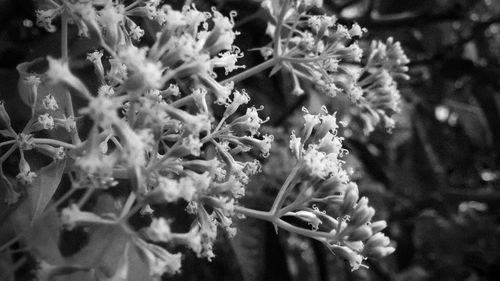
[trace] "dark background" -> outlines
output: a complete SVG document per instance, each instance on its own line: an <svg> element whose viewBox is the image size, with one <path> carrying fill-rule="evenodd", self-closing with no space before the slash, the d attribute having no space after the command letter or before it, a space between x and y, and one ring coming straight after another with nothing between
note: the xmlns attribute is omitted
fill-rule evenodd
<svg viewBox="0 0 500 281"><path fill-rule="evenodd" d="M348 265L317 243L282 232L276 237L271 225L250 219L239 222L239 233L232 241L221 236L215 247L216 258L210 264L187 252L182 274L171 280L350 280L498 280L500 276L500 113L500 0L362 0L344 1L324 0L325 10L336 13L340 22L350 25L354 20L370 31L365 40L377 39L384 40L390 36L400 41L410 60L410 81L399 81L403 103L396 129L390 134L381 129L366 137L354 118L346 134L345 146L351 151L347 159L363 194L369 196L377 211L377 219L387 219L389 226L386 232L394 241L398 251L381 261L366 261L370 268L351 273ZM289 77L281 72L269 79L265 72L241 83L238 87L245 88L252 98L252 103L265 106L263 115L272 117L267 130L277 136L272 155L264 167L264 173L252 180L245 204L257 208L268 208L287 170L286 140L288 132L298 123L295 117L303 105L314 106L321 102L338 111L340 116L347 116L353 106L343 99L325 100L310 91L302 97L290 97ZM16 64L41 56L59 54L59 33L48 33L34 25L36 1L20 0L0 0L0 99L5 101L15 127L22 127L27 118L28 107L18 98ZM270 39L264 35L266 20L257 1L195 1L199 10L215 6L223 12L238 10L236 29L242 31L236 43L243 51L266 44ZM96 45L90 40L78 38L74 29L70 29L70 51L72 70L89 83L93 72L90 64L84 61L85 53ZM258 53L246 52L242 62L249 67L263 61ZM6 173L16 174L16 158L5 166ZM145 37L143 44L151 44L152 38ZM178 7L183 1L169 1ZM18 272L20 280L26 276Z"/></svg>

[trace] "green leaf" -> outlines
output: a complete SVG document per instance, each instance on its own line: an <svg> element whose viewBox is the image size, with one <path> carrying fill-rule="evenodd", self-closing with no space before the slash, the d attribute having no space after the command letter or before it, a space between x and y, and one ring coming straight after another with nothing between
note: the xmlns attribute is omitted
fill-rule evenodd
<svg viewBox="0 0 500 281"><path fill-rule="evenodd" d="M100 280L108 280L112 281L127 280L150 280L148 266L142 262L137 253L136 247L132 247L132 234L126 232L123 226L117 225L93 225L89 227L89 242L82 250L71 256L66 259L66 263L71 264L77 264L82 267L94 268ZM120 210L114 200L110 195L104 194L98 198L96 205L93 210L97 214L119 214ZM123 276L129 276L125 280Z"/></svg>
<svg viewBox="0 0 500 281"><path fill-rule="evenodd" d="M0 135L4 136L5 137L9 137L14 138L15 136L12 132L12 131L7 129L3 129L1 130L0 131Z"/></svg>
<svg viewBox="0 0 500 281"><path fill-rule="evenodd" d="M29 213L32 221L36 220L42 213L48 204L58 187L65 169L66 160L57 160L42 168L36 172L37 176L31 184L27 188L28 198L22 204L29 204Z"/></svg>
<svg viewBox="0 0 500 281"><path fill-rule="evenodd" d="M13 225L17 233L23 234L26 243L32 250L35 255L50 264L62 264L63 258L58 247L61 225L59 217L56 210L52 208L48 210L42 215L32 222L26 208L19 207L10 217L12 225Z"/></svg>

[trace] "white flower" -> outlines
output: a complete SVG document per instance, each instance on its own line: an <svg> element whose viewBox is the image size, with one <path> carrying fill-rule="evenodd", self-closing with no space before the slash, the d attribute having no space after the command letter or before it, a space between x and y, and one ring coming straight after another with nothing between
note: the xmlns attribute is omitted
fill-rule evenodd
<svg viewBox="0 0 500 281"><path fill-rule="evenodd" d="M35 177L37 177L37 174L31 171L28 163L24 158L23 156L22 156L19 163L19 173L16 177L21 183L25 185L30 184L32 183Z"/></svg>
<svg viewBox="0 0 500 281"><path fill-rule="evenodd" d="M52 20L58 15L61 13L62 9L58 8L54 8L56 9L38 10L36 12L36 24L40 27L44 28L45 29L49 32L54 32L56 31L56 27L52 24Z"/></svg>
<svg viewBox="0 0 500 281"><path fill-rule="evenodd" d="M103 96L110 97L115 95L115 91L113 87L109 85L102 85L98 90L98 94L99 96Z"/></svg>
<svg viewBox="0 0 500 281"><path fill-rule="evenodd" d="M58 104L56 100L53 96L54 95L49 94L47 95L46 95L42 101L42 103L43 107L47 110L51 110L54 111L58 109Z"/></svg>
<svg viewBox="0 0 500 281"><path fill-rule="evenodd" d="M50 83L55 84L61 83L71 87L75 89L86 97L88 98L92 96L91 95L85 85L81 81L81 80L72 74L68 66L68 62L61 59L54 59L47 55L47 60L49 64L48 70L47 70L46 74Z"/></svg>
<svg viewBox="0 0 500 281"><path fill-rule="evenodd" d="M298 159L302 156L300 155L302 146L301 142L301 138L297 138L295 134L296 133L292 131L292 133L290 136L290 138L289 147L293 155Z"/></svg>
<svg viewBox="0 0 500 281"><path fill-rule="evenodd" d="M313 230L317 230L322 222L314 213L309 211L301 210L302 211L293 212L289 212L284 215L287 216L293 216L298 218L306 222L311 226Z"/></svg>
<svg viewBox="0 0 500 281"><path fill-rule="evenodd" d="M181 253L173 254L160 247L153 244L148 243L139 238L135 238L134 241L139 250L143 253L150 270L150 275L155 278L161 278L162 275L166 273L174 274L180 271L181 265Z"/></svg>
<svg viewBox="0 0 500 281"><path fill-rule="evenodd" d="M330 248L333 252L339 255L348 261L351 267L351 271L357 270L361 267L366 267L368 266L362 264L362 263L365 258L361 255L354 251L348 247L347 246L331 245Z"/></svg>
<svg viewBox="0 0 500 281"><path fill-rule="evenodd" d="M107 77L110 79L117 81L122 81L126 80L128 75L127 72L127 66L120 61L116 59L112 58L114 59L109 59L110 66L110 70L107 73Z"/></svg>
<svg viewBox="0 0 500 281"><path fill-rule="evenodd" d="M134 24L130 27L129 36L134 40L139 41L144 35L144 30L139 27L139 26Z"/></svg>
<svg viewBox="0 0 500 281"><path fill-rule="evenodd" d="M42 129L51 130L55 127L53 126L55 126L53 118L50 115L46 113L38 116L38 123L44 128Z"/></svg>
<svg viewBox="0 0 500 281"><path fill-rule="evenodd" d="M81 211L76 204L72 204L61 211L61 220L63 225L69 230L73 229L76 226L80 224L114 224L113 220L104 219L101 217L91 212Z"/></svg>
<svg viewBox="0 0 500 281"><path fill-rule="evenodd" d="M169 223L164 218L160 217L158 218L153 218L153 219L150 225L146 230L146 233L148 237L149 238L153 241L157 241L168 242L171 238L171 233Z"/></svg>
<svg viewBox="0 0 500 281"><path fill-rule="evenodd" d="M236 65L238 59L244 56L241 54L238 49L237 51L233 52L227 51L223 53L219 54L219 56L211 59L212 65L215 67L223 67L225 70L225 74L227 75L231 72L237 69L241 68L245 68L245 66L243 65Z"/></svg>
<svg viewBox="0 0 500 281"><path fill-rule="evenodd" d="M361 37L363 33L367 32L367 29L365 28L361 28L358 23L354 23L349 31L350 36L353 37Z"/></svg>
<svg viewBox="0 0 500 281"><path fill-rule="evenodd" d="M87 107L80 110L80 113L89 115L93 120L103 127L107 127L112 124L117 122L119 119L117 112L118 108L120 104L111 98L105 95L99 95L92 99L91 99Z"/></svg>

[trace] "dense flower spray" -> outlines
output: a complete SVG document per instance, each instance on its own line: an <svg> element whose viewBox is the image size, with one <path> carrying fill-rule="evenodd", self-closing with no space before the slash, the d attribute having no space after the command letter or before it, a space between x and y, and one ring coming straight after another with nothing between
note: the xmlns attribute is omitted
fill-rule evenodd
<svg viewBox="0 0 500 281"><path fill-rule="evenodd" d="M37 24L52 33L57 29L52 20L61 16L63 43L67 36L67 24L74 24L81 35L98 41L100 48L89 51L86 58L92 65L99 84L95 94L69 69L70 58L64 45L61 58L47 57L48 70L43 73L28 73L22 82L28 94L28 104L33 108L31 119L21 133L13 129L3 103L0 107L1 134L10 139L1 145L12 145L0 159L0 164L15 151L20 152L18 183L29 188L43 174L32 170L24 152L33 149L51 157L70 178L70 191L83 190L83 197L59 211L61 227L110 227L127 239L118 253L126 257L133 250L147 266L151 280L159 280L164 273L175 274L181 270L182 254L159 245L180 245L209 260L214 257L213 245L220 227L231 237L237 234L232 222L238 214L270 221L275 227L320 241L334 253L346 259L353 270L358 269L366 258L384 256L393 252L390 240L380 232L387 224L383 221L372 221L375 210L368 205L368 198L360 197L356 184L350 180L342 159L347 152L342 146L336 114L330 114L325 106L318 115L304 109L304 125L301 131L291 133L289 147L297 162L280 190L270 210L265 212L245 208L237 202L245 193L246 184L261 171L260 159L269 157L273 136L260 133L260 127L269 120L259 115L260 108L250 105L250 93L238 88L236 83L266 68L273 67L272 73L282 70L291 75L296 95L306 94L302 83L313 83L317 90L331 97L344 93L358 106L368 134L381 122L389 128L395 125L390 115L398 110L399 95L395 78L406 78L407 59L398 43L389 38L386 43L373 42L366 60L356 41L367 31L355 23L349 28L336 22L335 16L308 14L309 8L322 6L321 1L263 1L262 5L274 21L267 27L273 42L260 50L268 60L260 66L246 70L223 81L217 80L216 69L222 69L226 75L246 67L237 63L244 53L233 43L238 33L233 29L236 12L225 16L214 8L208 12L199 10L193 5L177 10L157 0L136 1L128 5L121 1L48 0L48 8L37 11ZM90 197L120 185L125 179L130 185L129 195L116 213L101 213L84 209L85 203ZM153 205L184 202L193 219L189 232L179 233L172 231L170 220L156 215ZM146 33L134 20L134 16L154 21L159 28L151 47L133 45ZM45 278L59 274L68 266L81 267L71 260L56 264L37 255L41 265L39 275ZM126 219L139 212L153 214L152 222L143 228L133 230ZM0 169L2 186L9 190L8 203L15 203L19 191ZM69 138L41 138L39 132L60 129L67 133ZM78 122L83 118L91 120L91 128L82 140ZM86 100L86 106L75 111L71 103L71 94ZM309 226L293 225L286 220L292 216ZM92 268L97 272L104 269L93 263ZM54 95L56 89L65 95ZM112 273L123 274L117 268ZM216 108L222 115L213 114ZM327 208L335 213L321 211Z"/></svg>

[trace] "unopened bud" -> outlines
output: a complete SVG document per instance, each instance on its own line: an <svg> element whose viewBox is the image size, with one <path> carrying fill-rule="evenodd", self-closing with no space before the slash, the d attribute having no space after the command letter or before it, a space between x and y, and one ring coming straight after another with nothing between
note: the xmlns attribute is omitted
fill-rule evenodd
<svg viewBox="0 0 500 281"><path fill-rule="evenodd" d="M362 205L361 207L357 208L356 209L353 214L349 223L352 227L357 227L365 224L369 222L375 213L375 209L366 205Z"/></svg>
<svg viewBox="0 0 500 281"><path fill-rule="evenodd" d="M345 195L344 198L344 202L342 206L342 212L346 214L349 214L353 209L354 205L357 201L359 198L359 192L356 184L354 183L349 183L346 189Z"/></svg>
<svg viewBox="0 0 500 281"><path fill-rule="evenodd" d="M0 101L0 128L9 128L11 127L11 123L10 118L5 108L5 104L4 101Z"/></svg>
<svg viewBox="0 0 500 281"><path fill-rule="evenodd" d="M37 99L38 93L38 86L39 86L41 82L40 78L34 75L30 75L32 76L29 76L24 79L24 83L29 87L28 100L29 105L33 107L34 107L35 104Z"/></svg>
<svg viewBox="0 0 500 281"><path fill-rule="evenodd" d="M367 251L366 254L369 258L374 258L376 259L384 257L391 254L395 251L395 248L393 247L376 247Z"/></svg>
<svg viewBox="0 0 500 281"><path fill-rule="evenodd" d="M351 233L348 238L351 241L363 241L369 238L373 234L372 230L369 226L365 225L358 228Z"/></svg>
<svg viewBox="0 0 500 281"><path fill-rule="evenodd" d="M296 212L292 212L287 214L301 219L302 220L306 222L311 226L313 230L317 230L319 228L319 224L322 224L322 222L313 212L307 211L298 211Z"/></svg>
<svg viewBox="0 0 500 281"><path fill-rule="evenodd" d="M56 160L59 160L64 159L64 158L66 155L65 151L63 147L54 147L50 145L44 144L37 144L36 147L37 150L46 155Z"/></svg>
<svg viewBox="0 0 500 281"><path fill-rule="evenodd" d="M367 251L372 248L379 247L387 247L390 243L390 239L386 236L380 232L373 235L373 236L369 238L365 245L364 249Z"/></svg>
<svg viewBox="0 0 500 281"><path fill-rule="evenodd" d="M374 234L379 232L386 228L387 226L387 222L383 220L379 220L381 221L372 222L370 225L371 229Z"/></svg>

